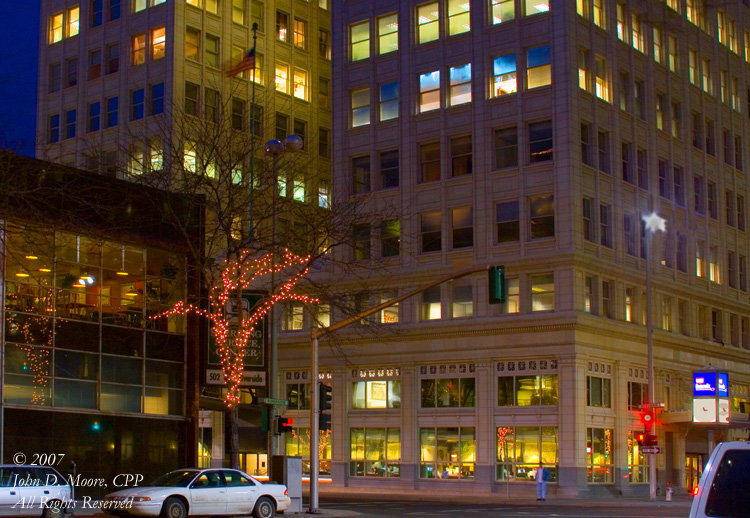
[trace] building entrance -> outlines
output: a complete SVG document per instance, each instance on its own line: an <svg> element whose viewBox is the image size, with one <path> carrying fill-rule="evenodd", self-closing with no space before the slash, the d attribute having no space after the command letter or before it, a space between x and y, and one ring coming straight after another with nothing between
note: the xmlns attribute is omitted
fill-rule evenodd
<svg viewBox="0 0 750 518"><path fill-rule="evenodd" d="M703 454L696 454L686 453L685 480L685 487L691 494L696 486L697 486L703 471L704 465Z"/></svg>

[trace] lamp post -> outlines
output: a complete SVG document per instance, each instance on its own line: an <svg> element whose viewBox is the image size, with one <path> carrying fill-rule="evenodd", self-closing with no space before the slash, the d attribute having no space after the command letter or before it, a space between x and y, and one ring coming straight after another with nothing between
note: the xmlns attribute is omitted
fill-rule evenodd
<svg viewBox="0 0 750 518"><path fill-rule="evenodd" d="M278 249L277 229L278 219L278 161L281 156L288 152L292 153L301 150L303 146L302 138L293 134L287 136L283 142L275 139L267 141L265 148L265 155L272 157L272 208L271 247L272 257L271 280L271 293L274 293L276 286L275 272L276 256ZM269 397L277 399L278 341L278 313L273 304L269 310L269 315L271 327L271 344L269 378ZM267 461L269 480L271 475L271 456L274 449L274 434L269 432L268 441L268 457ZM269 423L275 423L275 407L269 407Z"/></svg>
<svg viewBox="0 0 750 518"><path fill-rule="evenodd" d="M650 235L657 230L666 231L665 224L666 220L654 212L642 217L645 224L646 236L646 316L647 338L648 374L648 412L653 411L655 401L655 384L653 351L653 337L651 271L651 239ZM655 453L649 453L649 472L650 500L656 501L656 460Z"/></svg>

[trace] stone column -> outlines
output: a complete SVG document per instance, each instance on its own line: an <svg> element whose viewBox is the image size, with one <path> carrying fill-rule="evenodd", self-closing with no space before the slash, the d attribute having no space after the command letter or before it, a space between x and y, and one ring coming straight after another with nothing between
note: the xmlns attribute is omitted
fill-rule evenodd
<svg viewBox="0 0 750 518"><path fill-rule="evenodd" d="M420 391L418 373L418 368L414 366L400 366L402 395L401 402L401 448L400 477L404 488L417 488L419 481L419 473L420 453L418 441L419 431L417 412L419 405Z"/></svg>
<svg viewBox="0 0 750 518"><path fill-rule="evenodd" d="M559 460L558 495L576 497L582 490L586 491L588 485L587 481L585 401L586 397L586 362L572 357L558 359L559 410Z"/></svg>

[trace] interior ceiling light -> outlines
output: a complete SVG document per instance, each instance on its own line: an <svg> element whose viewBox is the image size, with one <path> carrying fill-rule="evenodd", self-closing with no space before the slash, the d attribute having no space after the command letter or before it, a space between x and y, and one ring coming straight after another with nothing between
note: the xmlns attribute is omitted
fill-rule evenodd
<svg viewBox="0 0 750 518"><path fill-rule="evenodd" d="M47 273L51 272L51 269L47 268L39 268L39 272Z"/></svg>
<svg viewBox="0 0 750 518"><path fill-rule="evenodd" d="M128 272L124 271L120 271L116 272L116 275L123 276L127 276L128 274Z"/></svg>
<svg viewBox="0 0 750 518"><path fill-rule="evenodd" d="M19 272L15 274L18 277L29 277L29 274L24 272Z"/></svg>
<svg viewBox="0 0 750 518"><path fill-rule="evenodd" d="M26 255L25 258L30 260L34 260L38 259L38 256L32 255Z"/></svg>

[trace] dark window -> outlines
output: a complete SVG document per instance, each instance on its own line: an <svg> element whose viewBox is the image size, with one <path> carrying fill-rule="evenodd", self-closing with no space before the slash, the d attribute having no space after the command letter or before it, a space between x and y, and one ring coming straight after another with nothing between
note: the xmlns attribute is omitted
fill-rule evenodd
<svg viewBox="0 0 750 518"><path fill-rule="evenodd" d="M155 115L163 113L164 109L164 83L159 83L151 85L151 111L150 115Z"/></svg>
<svg viewBox="0 0 750 518"><path fill-rule="evenodd" d="M66 111L66 113L65 139L74 138L76 135L76 131L77 113L75 109Z"/></svg>
<svg viewBox="0 0 750 518"><path fill-rule="evenodd" d="M107 65L106 74L111 74L119 71L119 44L112 44L107 47Z"/></svg>
<svg viewBox="0 0 750 518"><path fill-rule="evenodd" d="M352 175L354 188L353 191L356 195L358 193L369 192L370 188L370 156L364 156L360 157L352 158Z"/></svg>
<svg viewBox="0 0 750 518"><path fill-rule="evenodd" d="M588 123L581 123L581 159L584 164L590 166L592 165L591 160L591 125Z"/></svg>
<svg viewBox="0 0 750 518"><path fill-rule="evenodd" d="M371 233L369 225L355 225L353 229L354 237L354 260L363 260L370 259L370 237Z"/></svg>
<svg viewBox="0 0 750 518"><path fill-rule="evenodd" d="M62 69L61 65L58 63L49 66L49 78L48 93L58 92L61 88L61 77Z"/></svg>
<svg viewBox="0 0 750 518"><path fill-rule="evenodd" d="M633 184L634 182L634 178L632 150L632 145L627 142L622 142L622 177L624 181Z"/></svg>
<svg viewBox="0 0 750 518"><path fill-rule="evenodd" d="M204 88L204 113L206 121L209 122L218 123L220 116L220 95L218 91L208 88Z"/></svg>
<svg viewBox="0 0 750 518"><path fill-rule="evenodd" d="M384 257L393 257L399 255L400 243L400 224L399 220L386 220L381 223L381 255Z"/></svg>
<svg viewBox="0 0 750 518"><path fill-rule="evenodd" d="M199 92L200 88L199 85L189 82L185 82L185 112L187 115L198 116L199 114Z"/></svg>
<svg viewBox="0 0 750 518"><path fill-rule="evenodd" d="M77 85L78 67L78 62L77 58L71 58L66 60L66 72L65 87L71 87Z"/></svg>
<svg viewBox="0 0 750 518"><path fill-rule="evenodd" d="M694 176L694 209L696 213L701 214L705 214L705 198L704 179L698 176Z"/></svg>
<svg viewBox="0 0 750 518"><path fill-rule="evenodd" d="M553 142L552 121L543 121L529 124L529 159L531 163L552 160L553 158Z"/></svg>
<svg viewBox="0 0 750 518"><path fill-rule="evenodd" d="M495 168L499 169L511 167L516 167L518 164L518 136L516 127L495 130Z"/></svg>
<svg viewBox="0 0 750 518"><path fill-rule="evenodd" d="M92 0L91 5L92 5L91 14L92 14L91 25L94 27L102 25L103 19L103 0Z"/></svg>
<svg viewBox="0 0 750 518"><path fill-rule="evenodd" d="M589 406L611 408L611 379L605 378L587 376L587 405Z"/></svg>
<svg viewBox="0 0 750 518"><path fill-rule="evenodd" d="M144 108L145 94L144 89L138 89L131 92L131 121L141 119L144 117Z"/></svg>
<svg viewBox="0 0 750 518"><path fill-rule="evenodd" d="M380 152L380 169L382 188L391 188L399 186L399 154L398 150Z"/></svg>
<svg viewBox="0 0 750 518"><path fill-rule="evenodd" d="M452 177L472 174L472 147L471 136L463 136L465 137L454 138L450 140L451 152Z"/></svg>
<svg viewBox="0 0 750 518"><path fill-rule="evenodd" d="M684 206L686 202L685 189L685 182L683 168L675 166L673 169L673 184L674 198L675 202L679 205Z"/></svg>
<svg viewBox="0 0 750 518"><path fill-rule="evenodd" d="M638 183L638 185L641 189L648 190L648 173L647 154L646 150L638 149L637 152Z"/></svg>
<svg viewBox="0 0 750 518"><path fill-rule="evenodd" d="M438 141L433 143L424 144L420 144L421 181L422 182L436 181L440 179L440 145Z"/></svg>
<svg viewBox="0 0 750 518"><path fill-rule="evenodd" d="M232 129L239 130L243 130L244 126L245 105L245 101L234 97L232 99L231 111L232 109L231 118L231 125Z"/></svg>
<svg viewBox="0 0 750 518"><path fill-rule="evenodd" d="M318 138L318 142L319 148L318 152L319 156L323 157L330 158L330 131L326 128L319 127Z"/></svg>
<svg viewBox="0 0 750 518"><path fill-rule="evenodd" d="M263 113L263 107L256 104L251 104L250 123L250 131L252 135L262 135L263 131L262 129Z"/></svg>
<svg viewBox="0 0 750 518"><path fill-rule="evenodd" d="M583 198L582 203L582 210L584 237L585 240L591 242L595 242L595 223L593 210L594 204L592 199L588 198Z"/></svg>
<svg viewBox="0 0 750 518"><path fill-rule="evenodd" d="M611 173L610 162L609 139L609 132L602 131L598 131L598 166L599 170L605 173Z"/></svg>
<svg viewBox="0 0 750 518"><path fill-rule="evenodd" d="M275 138L283 143L285 139L288 134L289 121L289 117L287 115L277 112L276 111L275 124Z"/></svg>
<svg viewBox="0 0 750 518"><path fill-rule="evenodd" d="M91 80L99 78L101 75L101 50L96 50L89 53L89 75L88 79Z"/></svg>
<svg viewBox="0 0 750 518"><path fill-rule="evenodd" d="M473 247L473 211L471 207L453 208L451 212L452 218L452 229L453 249Z"/></svg>
<svg viewBox="0 0 750 518"><path fill-rule="evenodd" d="M302 149L305 150L307 149L307 123L301 119L293 118L293 133L301 138L302 142Z"/></svg>
<svg viewBox="0 0 750 518"><path fill-rule="evenodd" d="M109 15L109 21L111 21L119 19L121 13L120 6L121 0L110 0Z"/></svg>
<svg viewBox="0 0 750 518"><path fill-rule="evenodd" d="M118 122L118 108L119 104L118 101L118 97L112 97L107 99L107 127L112 127L117 126Z"/></svg>
<svg viewBox="0 0 750 518"><path fill-rule="evenodd" d="M432 252L441 250L441 215L440 211L434 211L421 214L420 217L420 226L422 242L422 252Z"/></svg>
<svg viewBox="0 0 750 518"><path fill-rule="evenodd" d="M520 239L519 202L516 199L515 201L503 202L497 204L496 212L497 234L497 242L500 243L519 241Z"/></svg>
<svg viewBox="0 0 750 518"><path fill-rule="evenodd" d="M554 204L553 195L548 196L534 197L529 198L530 228L530 238L534 239L554 236Z"/></svg>
<svg viewBox="0 0 750 518"><path fill-rule="evenodd" d="M88 126L87 132L92 132L100 130L100 114L101 108L99 102L89 103Z"/></svg>
<svg viewBox="0 0 750 518"><path fill-rule="evenodd" d="M59 114L54 114L49 117L49 139L48 139L50 143L54 143L59 141L60 118Z"/></svg>

